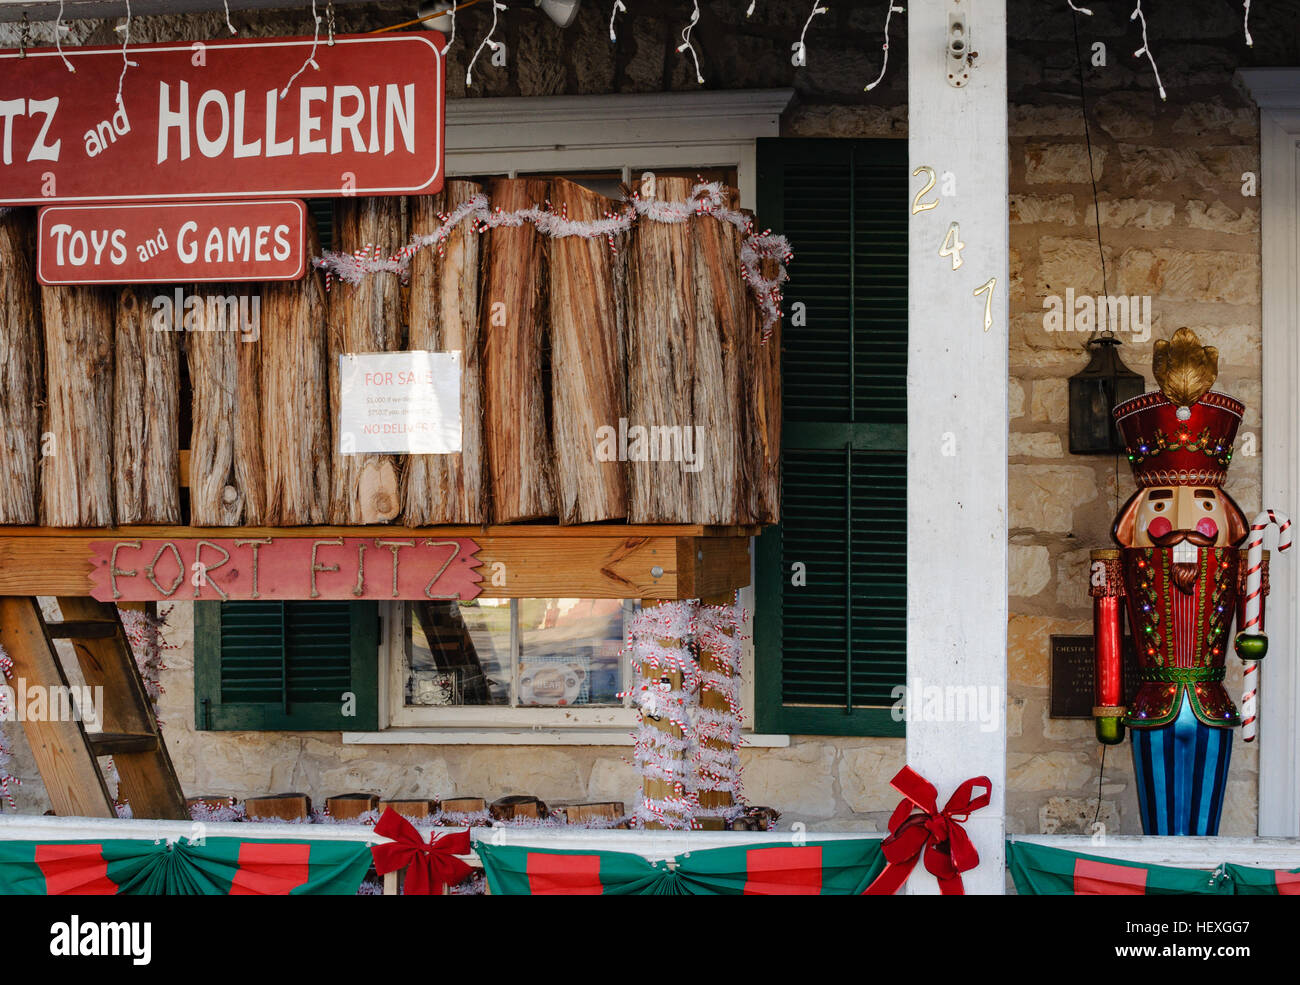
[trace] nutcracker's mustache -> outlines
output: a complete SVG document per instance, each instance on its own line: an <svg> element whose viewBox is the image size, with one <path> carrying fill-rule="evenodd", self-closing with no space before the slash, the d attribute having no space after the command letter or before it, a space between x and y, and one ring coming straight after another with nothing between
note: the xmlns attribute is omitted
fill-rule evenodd
<svg viewBox="0 0 1300 985"><path fill-rule="evenodd" d="M1215 546L1216 538L1204 534L1196 530L1172 530L1165 534L1158 536L1148 534L1153 544L1160 548L1168 548L1184 542L1191 544L1199 548L1211 548Z"/></svg>

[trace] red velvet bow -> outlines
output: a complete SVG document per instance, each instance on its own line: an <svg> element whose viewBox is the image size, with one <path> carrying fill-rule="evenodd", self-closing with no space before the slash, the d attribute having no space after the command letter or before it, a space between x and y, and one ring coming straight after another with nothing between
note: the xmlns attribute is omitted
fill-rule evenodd
<svg viewBox="0 0 1300 985"><path fill-rule="evenodd" d="M377 874L381 875L407 868L403 894L414 895L442 895L448 885L459 883L473 870L457 856L471 853L470 830L447 834L431 843L425 842L419 831L403 816L388 808L375 826L375 833L395 840L390 842L373 845L371 849Z"/></svg>
<svg viewBox="0 0 1300 985"><path fill-rule="evenodd" d="M881 844L888 864L864 894L891 895L904 884L924 850L925 868L937 877L943 895L964 895L961 872L974 868L980 857L962 826L971 813L990 804L991 782L985 775L969 779L958 787L941 812L937 811L936 788L909 767L904 766L890 783L904 797L889 819L889 834ZM972 797L975 788L983 788L981 795Z"/></svg>

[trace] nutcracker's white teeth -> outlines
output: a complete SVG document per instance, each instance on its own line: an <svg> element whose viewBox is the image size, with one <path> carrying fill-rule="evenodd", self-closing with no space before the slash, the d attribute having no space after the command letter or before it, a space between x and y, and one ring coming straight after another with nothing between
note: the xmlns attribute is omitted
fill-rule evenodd
<svg viewBox="0 0 1300 985"><path fill-rule="evenodd" d="M1197 562L1198 549L1192 544L1184 540L1172 548L1172 561L1175 563L1189 563L1193 564Z"/></svg>

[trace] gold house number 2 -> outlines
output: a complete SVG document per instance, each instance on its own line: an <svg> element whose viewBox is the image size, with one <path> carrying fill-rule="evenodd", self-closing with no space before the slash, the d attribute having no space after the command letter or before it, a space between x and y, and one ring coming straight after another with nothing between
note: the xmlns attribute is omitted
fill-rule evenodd
<svg viewBox="0 0 1300 985"><path fill-rule="evenodd" d="M934 188L937 182L936 173L932 167L923 165L918 167L911 173L915 177L925 175L927 180L914 196L911 212L913 216L935 209L940 203L938 197L932 201L923 201L924 197ZM950 258L952 263L951 269L956 271L964 264L960 252L967 247L961 239L958 221L952 221L938 250L938 255L942 258ZM972 292L974 297L985 294L984 333L988 332L992 325L992 314L993 296L996 285L996 277L990 277L987 281Z"/></svg>

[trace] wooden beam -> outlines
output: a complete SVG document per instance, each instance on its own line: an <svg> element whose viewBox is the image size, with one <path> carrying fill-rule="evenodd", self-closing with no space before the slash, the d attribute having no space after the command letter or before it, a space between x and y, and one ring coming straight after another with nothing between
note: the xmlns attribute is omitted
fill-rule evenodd
<svg viewBox="0 0 1300 985"><path fill-rule="evenodd" d="M54 811L63 816L116 818L111 797L88 746L80 721L32 720L23 715L23 727ZM67 679L45 634L35 597L0 597L0 644L12 659L15 682L22 680L28 687L67 688Z"/></svg>
<svg viewBox="0 0 1300 985"><path fill-rule="evenodd" d="M729 592L749 584L748 528L742 528L726 537L705 532L717 529L696 526L680 527L525 528L493 527L485 535L480 528L217 528L153 527L69 531L14 528L0 532L0 594L83 596L90 593L91 544L145 539L183 541L233 536L308 539L369 536L386 540L425 537L469 537L478 544L479 569L483 577L483 598L571 597L677 599ZM188 580L175 597L193 600Z"/></svg>

